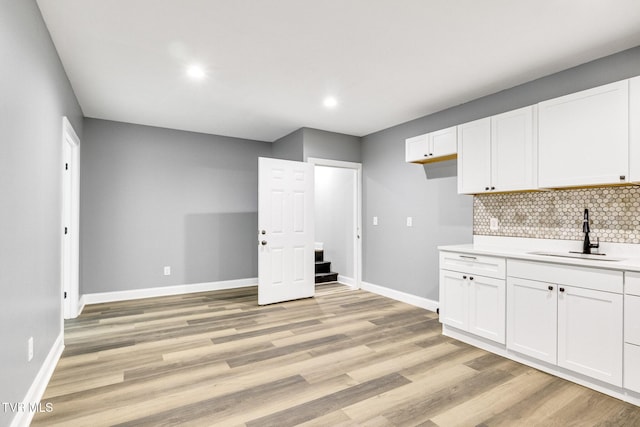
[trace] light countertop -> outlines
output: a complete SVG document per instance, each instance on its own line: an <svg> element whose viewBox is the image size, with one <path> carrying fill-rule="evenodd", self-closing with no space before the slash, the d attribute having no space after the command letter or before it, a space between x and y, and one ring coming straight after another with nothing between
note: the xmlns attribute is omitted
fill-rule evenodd
<svg viewBox="0 0 640 427"><path fill-rule="evenodd" d="M490 244L477 242L471 244L451 245L440 246L437 248L441 251L457 252L475 255L493 256L506 258L550 263L624 271L640 272L640 257L635 254L625 253L617 253L613 250L610 256L608 253L605 258L613 260L604 260L594 259L597 255L587 259L582 259L576 254L571 254L577 258L536 254L531 252L544 252L558 254L565 254L569 255L569 251L562 248L552 247L548 250L543 246L537 246L533 247L525 245L517 246L512 245L514 242L505 241L506 245L494 242ZM569 250L576 250L576 248L572 248Z"/></svg>

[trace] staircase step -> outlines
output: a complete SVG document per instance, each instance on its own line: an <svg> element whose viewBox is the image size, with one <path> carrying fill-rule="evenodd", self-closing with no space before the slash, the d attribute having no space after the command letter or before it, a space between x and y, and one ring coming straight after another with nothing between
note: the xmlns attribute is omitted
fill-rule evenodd
<svg viewBox="0 0 640 427"><path fill-rule="evenodd" d="M330 272L331 262L329 261L316 261L315 266L315 273L328 273Z"/></svg>
<svg viewBox="0 0 640 427"><path fill-rule="evenodd" d="M317 273L315 276L315 284L320 283L333 282L337 281L338 273L333 272L329 272L327 273Z"/></svg>
<svg viewBox="0 0 640 427"><path fill-rule="evenodd" d="M320 262L324 260L323 254L323 250L315 250L315 260L316 262Z"/></svg>

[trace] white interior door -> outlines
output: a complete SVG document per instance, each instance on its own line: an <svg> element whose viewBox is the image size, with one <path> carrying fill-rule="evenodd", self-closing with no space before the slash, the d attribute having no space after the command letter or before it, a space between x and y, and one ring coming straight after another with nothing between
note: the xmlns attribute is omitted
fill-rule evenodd
<svg viewBox="0 0 640 427"><path fill-rule="evenodd" d="M63 120L62 151L63 156L62 173L62 247L61 274L63 300L63 318L74 318L78 316L79 286L79 164L80 160L79 153L79 147L80 141L71 124L65 116Z"/></svg>
<svg viewBox="0 0 640 427"><path fill-rule="evenodd" d="M266 158L259 158L258 243L258 303L261 305L314 296L315 291L314 274L314 177L312 164L285 160Z"/></svg>

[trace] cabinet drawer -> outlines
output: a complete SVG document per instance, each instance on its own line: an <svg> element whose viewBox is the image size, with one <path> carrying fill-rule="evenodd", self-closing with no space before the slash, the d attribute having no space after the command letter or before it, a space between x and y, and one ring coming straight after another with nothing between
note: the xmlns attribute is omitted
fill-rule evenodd
<svg viewBox="0 0 640 427"><path fill-rule="evenodd" d="M640 296L625 295L624 300L624 320L625 342L640 345Z"/></svg>
<svg viewBox="0 0 640 427"><path fill-rule="evenodd" d="M619 293L623 293L623 272L603 269L576 266L560 264L555 264L531 261L509 260L507 266L507 276L578 287L608 292Z"/></svg>
<svg viewBox="0 0 640 427"><path fill-rule="evenodd" d="M625 344L624 351L624 379L623 388L640 393L640 347L632 344Z"/></svg>
<svg viewBox="0 0 640 427"><path fill-rule="evenodd" d="M463 253L440 251L440 268L448 270L462 272L468 274L474 274L487 277L491 277L501 279L505 279L505 268L506 262L504 258L476 255Z"/></svg>
<svg viewBox="0 0 640 427"><path fill-rule="evenodd" d="M640 296L640 273L632 272L625 272L625 293L632 295Z"/></svg>

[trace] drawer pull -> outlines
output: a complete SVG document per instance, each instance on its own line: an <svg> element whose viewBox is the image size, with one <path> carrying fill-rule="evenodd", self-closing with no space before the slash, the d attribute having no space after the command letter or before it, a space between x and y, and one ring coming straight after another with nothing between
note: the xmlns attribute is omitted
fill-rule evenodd
<svg viewBox="0 0 640 427"><path fill-rule="evenodd" d="M478 258L474 256L460 255L458 256L461 258L475 260Z"/></svg>

